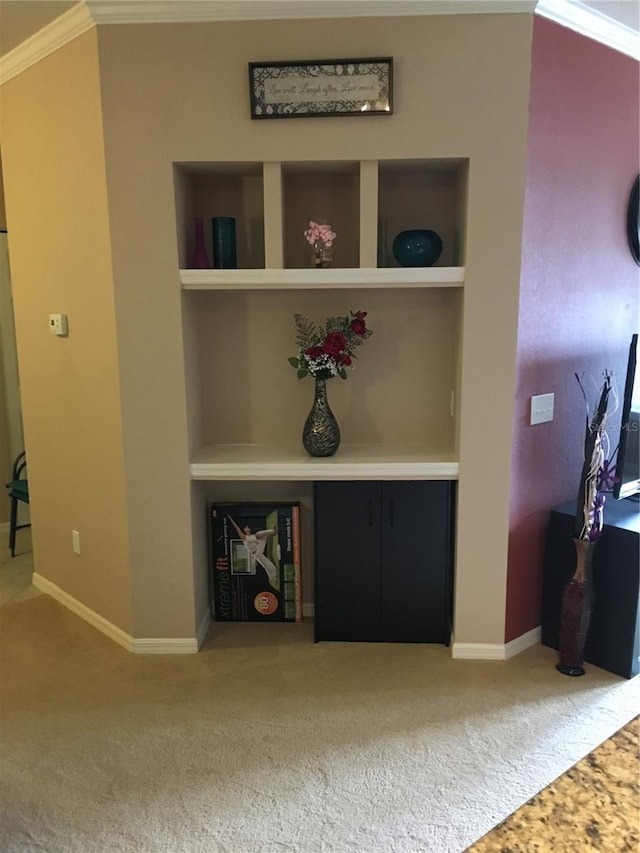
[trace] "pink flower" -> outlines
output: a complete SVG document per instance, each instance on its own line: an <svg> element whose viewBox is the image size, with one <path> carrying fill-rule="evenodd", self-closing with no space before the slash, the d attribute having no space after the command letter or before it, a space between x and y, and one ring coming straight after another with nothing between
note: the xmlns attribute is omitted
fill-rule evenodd
<svg viewBox="0 0 640 853"><path fill-rule="evenodd" d="M328 224L320 224L312 220L309 223L309 227L304 231L304 235L310 245L313 245L317 242L321 242L330 247L337 235Z"/></svg>

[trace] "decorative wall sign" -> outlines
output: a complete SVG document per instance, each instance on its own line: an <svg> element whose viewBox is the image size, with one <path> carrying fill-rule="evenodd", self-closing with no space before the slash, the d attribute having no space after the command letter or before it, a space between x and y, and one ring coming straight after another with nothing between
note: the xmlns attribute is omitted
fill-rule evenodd
<svg viewBox="0 0 640 853"><path fill-rule="evenodd" d="M356 115L390 115L392 111L392 79L393 61L391 57L379 58L349 59L283 62L249 62L249 80L252 119Z"/></svg>

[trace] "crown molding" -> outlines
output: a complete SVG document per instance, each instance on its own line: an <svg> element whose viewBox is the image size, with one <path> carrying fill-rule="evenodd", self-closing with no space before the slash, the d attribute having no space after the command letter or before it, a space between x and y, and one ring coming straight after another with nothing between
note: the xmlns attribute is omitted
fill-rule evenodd
<svg viewBox="0 0 640 853"><path fill-rule="evenodd" d="M640 56L640 34L575 0L458 0L324 0L316 4L306 0L81 0L76 5L0 59L0 86L96 25L298 19L419 16L436 15L535 13L639 60Z"/></svg>
<svg viewBox="0 0 640 853"><path fill-rule="evenodd" d="M148 23L267 20L407 16L533 12L536 0L324 0L314 3L304 0L116 0L85 0L96 23Z"/></svg>
<svg viewBox="0 0 640 853"><path fill-rule="evenodd" d="M11 79L95 26L95 22L85 2L79 2L78 4L34 34L0 59L0 86Z"/></svg>
<svg viewBox="0 0 640 853"><path fill-rule="evenodd" d="M570 29L578 33L626 55L640 62L640 33L602 14L596 10L583 4L577 0L539 0L536 7L536 14Z"/></svg>

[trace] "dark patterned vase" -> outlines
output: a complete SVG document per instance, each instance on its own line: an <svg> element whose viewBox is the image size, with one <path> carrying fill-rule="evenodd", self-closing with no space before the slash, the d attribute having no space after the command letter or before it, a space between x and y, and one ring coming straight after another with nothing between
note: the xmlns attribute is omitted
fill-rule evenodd
<svg viewBox="0 0 640 853"><path fill-rule="evenodd" d="M313 405L304 425L303 432L303 445L308 454L315 457L325 457L333 455L340 445L340 432L338 424L328 404L326 386L326 380L315 378L315 392Z"/></svg>
<svg viewBox="0 0 640 853"><path fill-rule="evenodd" d="M563 593L559 642L560 648L559 662L556 667L561 673L571 676L580 676L586 674L583 665L585 648L590 621L592 602L592 565L593 553L596 543L580 539L574 539L576 551L576 568Z"/></svg>

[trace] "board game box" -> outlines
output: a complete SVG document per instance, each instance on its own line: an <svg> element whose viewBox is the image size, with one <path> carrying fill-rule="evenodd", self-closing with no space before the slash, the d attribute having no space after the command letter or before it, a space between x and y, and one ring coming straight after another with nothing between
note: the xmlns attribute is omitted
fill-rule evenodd
<svg viewBox="0 0 640 853"><path fill-rule="evenodd" d="M217 503L210 506L210 573L213 615L217 621L283 621L300 622L302 618L299 503Z"/></svg>

